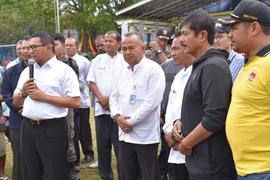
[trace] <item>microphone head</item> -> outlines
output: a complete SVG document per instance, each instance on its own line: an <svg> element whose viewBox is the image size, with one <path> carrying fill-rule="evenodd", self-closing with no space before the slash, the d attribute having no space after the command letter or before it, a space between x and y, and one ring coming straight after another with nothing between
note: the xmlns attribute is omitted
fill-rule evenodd
<svg viewBox="0 0 270 180"><path fill-rule="evenodd" d="M29 66L30 65L34 65L35 64L35 60L32 58L31 57L28 61Z"/></svg>

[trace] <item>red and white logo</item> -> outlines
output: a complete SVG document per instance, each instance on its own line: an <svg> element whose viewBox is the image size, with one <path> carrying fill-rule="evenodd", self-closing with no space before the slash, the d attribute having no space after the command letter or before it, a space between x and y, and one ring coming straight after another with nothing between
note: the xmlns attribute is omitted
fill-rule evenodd
<svg viewBox="0 0 270 180"><path fill-rule="evenodd" d="M258 73L259 72L253 71L252 71L249 76L249 80L248 78L249 81L254 81L254 80L256 77Z"/></svg>

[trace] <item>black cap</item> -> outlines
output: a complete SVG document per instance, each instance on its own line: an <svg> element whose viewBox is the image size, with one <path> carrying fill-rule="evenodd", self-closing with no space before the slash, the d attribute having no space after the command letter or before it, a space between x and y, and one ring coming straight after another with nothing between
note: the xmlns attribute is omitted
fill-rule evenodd
<svg viewBox="0 0 270 180"><path fill-rule="evenodd" d="M231 28L229 27L231 26L226 26L222 24L218 23L216 23L215 28L216 32L229 33Z"/></svg>
<svg viewBox="0 0 270 180"><path fill-rule="evenodd" d="M162 28L164 29L159 29L156 34L157 36L157 37L166 39L170 39L171 35L170 36L170 31L167 29L166 29Z"/></svg>
<svg viewBox="0 0 270 180"><path fill-rule="evenodd" d="M261 25L266 26L270 26L270 8L267 7L267 5L259 1L255 0L242 0L235 9L230 15L230 17L227 17L223 19L219 19L218 22L225 25L230 25L243 21L252 22L256 21L260 23Z"/></svg>

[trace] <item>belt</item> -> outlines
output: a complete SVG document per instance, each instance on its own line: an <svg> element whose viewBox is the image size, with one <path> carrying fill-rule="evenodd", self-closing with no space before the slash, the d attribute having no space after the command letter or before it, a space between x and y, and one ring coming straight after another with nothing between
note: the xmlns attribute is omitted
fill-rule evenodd
<svg viewBox="0 0 270 180"><path fill-rule="evenodd" d="M53 122L55 122L59 120L65 119L65 117L59 118L45 119L30 118L25 117L22 119L24 119L28 122L33 125L38 125L36 126L47 124Z"/></svg>

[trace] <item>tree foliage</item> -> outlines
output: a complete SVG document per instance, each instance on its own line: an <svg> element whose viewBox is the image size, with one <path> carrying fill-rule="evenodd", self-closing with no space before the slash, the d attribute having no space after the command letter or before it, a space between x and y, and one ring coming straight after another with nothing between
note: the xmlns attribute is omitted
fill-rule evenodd
<svg viewBox="0 0 270 180"><path fill-rule="evenodd" d="M54 31L54 4L49 0L19 0L21 1L13 0L0 0L1 7L0 10L1 11L0 16L0 44L6 44L17 43L15 42L23 37L23 36L32 34L33 32L41 30L50 32Z"/></svg>
<svg viewBox="0 0 270 180"><path fill-rule="evenodd" d="M55 7L54 0L0 0L0 44L9 44L14 43L26 35L30 35L36 31L46 31L51 33L55 33ZM59 0L60 6L60 14L61 30L66 29L77 29L78 32L87 31L94 35L103 33L109 30L115 30L117 29L115 12L125 7L138 1L139 0Z"/></svg>

